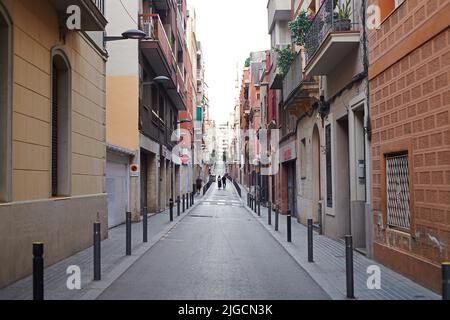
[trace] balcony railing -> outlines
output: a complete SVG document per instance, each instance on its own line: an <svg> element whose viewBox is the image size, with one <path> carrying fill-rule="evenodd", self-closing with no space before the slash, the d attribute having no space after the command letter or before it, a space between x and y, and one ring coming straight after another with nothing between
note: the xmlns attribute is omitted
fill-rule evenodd
<svg viewBox="0 0 450 320"><path fill-rule="evenodd" d="M285 102L289 99L291 95L301 83L303 79L302 60L302 55L300 51L290 66L289 70L283 79L283 101Z"/></svg>
<svg viewBox="0 0 450 320"><path fill-rule="evenodd" d="M347 0L324 0L315 17L305 37L305 43L306 55L305 59L307 64L330 33L337 32L345 32L359 30L359 24L357 21L355 14L356 9L354 4L354 0L351 1L351 13L349 19L344 19L339 16L337 8L335 5L338 3L343 3Z"/></svg>
<svg viewBox="0 0 450 320"><path fill-rule="evenodd" d="M175 64L176 60L174 55L168 38L160 18L158 14L139 14L140 29L145 32L150 40L154 40L159 42L161 48L166 58L169 65L173 68Z"/></svg>
<svg viewBox="0 0 450 320"><path fill-rule="evenodd" d="M104 5L104 0L91 0L96 6L103 15L105 13L104 8L105 8Z"/></svg>
<svg viewBox="0 0 450 320"><path fill-rule="evenodd" d="M269 76L269 82L271 89L281 89L280 78L281 80L281 74L278 69L278 54L275 50L271 50L271 60L272 64L271 69ZM276 46L276 47L280 49L284 49L288 47L290 45L288 44L280 44Z"/></svg>

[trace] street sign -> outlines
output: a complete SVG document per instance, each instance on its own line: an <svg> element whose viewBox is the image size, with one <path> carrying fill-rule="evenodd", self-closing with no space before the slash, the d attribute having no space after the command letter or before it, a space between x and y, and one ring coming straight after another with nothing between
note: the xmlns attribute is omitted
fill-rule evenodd
<svg viewBox="0 0 450 320"><path fill-rule="evenodd" d="M130 167L130 176L133 177L139 177L139 165L135 164L132 164Z"/></svg>

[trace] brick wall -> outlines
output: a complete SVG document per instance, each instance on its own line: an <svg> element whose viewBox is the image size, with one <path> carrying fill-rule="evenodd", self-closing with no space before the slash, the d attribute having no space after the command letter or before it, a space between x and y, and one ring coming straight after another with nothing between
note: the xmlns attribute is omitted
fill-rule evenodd
<svg viewBox="0 0 450 320"><path fill-rule="evenodd" d="M373 204L375 232L375 255L377 259L436 291L440 289L439 268L441 262L450 260L450 55L450 28L438 29L440 12L448 11L450 1L433 1L406 0L382 25L380 30L371 31L369 45L371 69L369 73L371 94L370 98L373 135L372 143L373 169ZM412 223L410 233L386 228L386 210L385 153L407 151L409 156L411 211ZM420 32L426 27L426 33L434 32L433 36L428 38ZM400 58L395 55L406 48L411 49Z"/></svg>

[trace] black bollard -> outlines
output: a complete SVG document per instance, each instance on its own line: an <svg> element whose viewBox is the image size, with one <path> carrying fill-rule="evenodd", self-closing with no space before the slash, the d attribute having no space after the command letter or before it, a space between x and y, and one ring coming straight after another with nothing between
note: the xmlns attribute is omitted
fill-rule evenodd
<svg viewBox="0 0 450 320"><path fill-rule="evenodd" d="M450 300L450 262L446 262L442 264L442 300Z"/></svg>
<svg viewBox="0 0 450 320"><path fill-rule="evenodd" d="M180 196L177 196L177 216L180 216Z"/></svg>
<svg viewBox="0 0 450 320"><path fill-rule="evenodd" d="M184 214L185 210L185 196L183 193L182 198L182 199L183 205L182 203L183 212Z"/></svg>
<svg viewBox="0 0 450 320"><path fill-rule="evenodd" d="M148 242L148 210L145 206L143 209L143 242L146 243Z"/></svg>
<svg viewBox="0 0 450 320"><path fill-rule="evenodd" d="M44 249L44 244L36 241L33 245L33 300L44 300L44 261L43 257Z"/></svg>
<svg viewBox="0 0 450 320"><path fill-rule="evenodd" d="M101 279L101 225L99 221L97 220L94 224L94 233L93 238L94 244L93 246L94 250L93 255L94 253L94 281L100 281Z"/></svg>
<svg viewBox="0 0 450 320"><path fill-rule="evenodd" d="M354 289L353 268L353 250L352 237L351 235L347 235L346 237L345 235L346 258L346 280L347 294L347 298L354 299Z"/></svg>
<svg viewBox="0 0 450 320"><path fill-rule="evenodd" d="M271 223L272 213L272 205L269 201L268 210L268 225L269 225L273 224Z"/></svg>
<svg viewBox="0 0 450 320"><path fill-rule="evenodd" d="M288 210L287 221L287 242L292 242L291 231L291 212L292 211Z"/></svg>
<svg viewBox="0 0 450 320"><path fill-rule="evenodd" d="M195 203L195 191L193 191L192 194L192 205L196 204Z"/></svg>
<svg viewBox="0 0 450 320"><path fill-rule="evenodd" d="M173 211L174 203L172 198L170 198L169 203L170 220L172 223L174 219L173 218Z"/></svg>
<svg viewBox="0 0 450 320"><path fill-rule="evenodd" d="M127 212L126 215L126 255L129 256L131 255L131 212Z"/></svg>
<svg viewBox="0 0 450 320"><path fill-rule="evenodd" d="M307 224L307 237L308 255L308 262L314 262L313 257L313 221L312 219L308 219Z"/></svg>
<svg viewBox="0 0 450 320"><path fill-rule="evenodd" d="M261 215L261 210L260 212L261 208L261 203L259 197L258 200L258 211L257 209L259 218Z"/></svg>
<svg viewBox="0 0 450 320"><path fill-rule="evenodd" d="M187 210L188 209L190 208L190 196L188 192L186 195Z"/></svg>
<svg viewBox="0 0 450 320"><path fill-rule="evenodd" d="M255 198L254 203L254 212L257 213L257 209L259 200L255 194L254 200Z"/></svg>
<svg viewBox="0 0 450 320"><path fill-rule="evenodd" d="M278 231L279 229L279 210L278 205L275 210L275 231Z"/></svg>

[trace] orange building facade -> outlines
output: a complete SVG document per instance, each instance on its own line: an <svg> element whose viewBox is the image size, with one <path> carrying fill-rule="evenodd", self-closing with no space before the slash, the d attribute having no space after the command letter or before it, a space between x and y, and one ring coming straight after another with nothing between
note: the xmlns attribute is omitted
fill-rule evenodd
<svg viewBox="0 0 450 320"><path fill-rule="evenodd" d="M374 239L374 253L375 259L437 292L441 291L441 263L450 260L450 90L449 86L450 72L450 0L433 0L377 1L371 0L368 5L381 5L381 24L379 28L369 31L369 60L370 101L372 122L372 140Z"/></svg>

